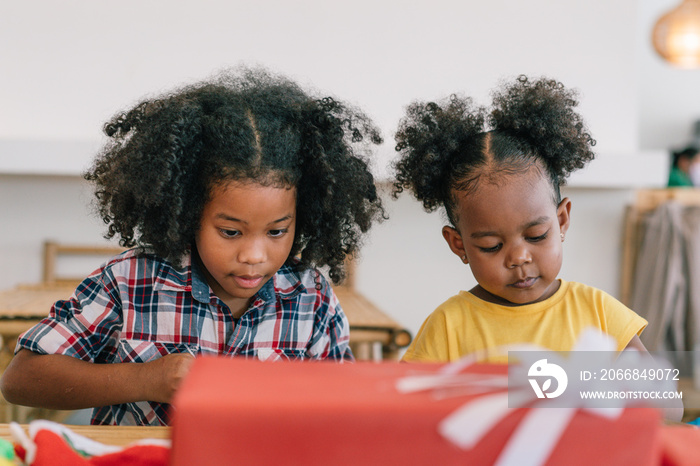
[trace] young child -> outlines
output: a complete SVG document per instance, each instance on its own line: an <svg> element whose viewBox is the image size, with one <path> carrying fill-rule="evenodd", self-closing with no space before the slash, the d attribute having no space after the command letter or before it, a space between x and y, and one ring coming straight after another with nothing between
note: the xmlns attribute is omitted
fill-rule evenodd
<svg viewBox="0 0 700 466"><path fill-rule="evenodd" d="M575 93L557 82L545 79L531 80L522 76L515 82L495 91L492 110L476 107L469 98L452 97L444 103L413 103L397 132L399 155L394 196L408 188L428 211L444 206L449 223L441 232L453 253L469 266L478 284L468 292L462 291L439 306L427 319L403 357L404 361L454 361L467 354L519 343L531 343L556 351L571 350L581 331L591 325L616 338L619 350L629 347L644 349L639 337L647 322L608 294L580 283L568 282L558 278L562 262L562 244L570 224L571 200L560 197L560 187L572 170L582 167L594 157L591 146L595 144L574 108L577 104Z"/></svg>
<svg viewBox="0 0 700 466"><path fill-rule="evenodd" d="M692 145L677 151L672 151L672 162L669 174L668 183L668 187L695 187L700 180L700 150Z"/></svg>
<svg viewBox="0 0 700 466"><path fill-rule="evenodd" d="M331 98L316 99L286 79L260 70L243 70L239 73L225 73L207 81L143 102L104 125L110 140L85 177L95 183L99 213L109 226L107 237L120 236L122 246L135 247L116 257L86 278L69 300L56 302L47 318L19 338L15 356L2 379L2 394L12 403L56 409L93 408L92 424L168 425L168 403L196 355L244 356L263 360L294 359L352 360L347 320L333 291L316 267L324 267L335 282L344 278L344 258L357 252L361 238L375 220L384 219L384 212L365 158L365 151L382 140L377 130L364 115Z"/></svg>

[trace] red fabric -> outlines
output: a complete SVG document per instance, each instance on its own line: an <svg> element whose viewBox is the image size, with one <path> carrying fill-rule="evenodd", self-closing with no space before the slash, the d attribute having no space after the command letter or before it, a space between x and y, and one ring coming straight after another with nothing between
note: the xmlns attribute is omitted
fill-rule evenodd
<svg viewBox="0 0 700 466"><path fill-rule="evenodd" d="M37 432L34 439L37 449L36 457L30 466L122 466L126 465L133 466L167 466L169 458L169 449L161 446L153 445L140 445L128 446L118 452L86 458L77 453L62 437L51 431L43 429Z"/></svg>
<svg viewBox="0 0 700 466"><path fill-rule="evenodd" d="M700 428L689 426L664 426L661 430L662 459L661 464L664 466L700 466Z"/></svg>
<svg viewBox="0 0 700 466"><path fill-rule="evenodd" d="M288 362L266 363L256 361L219 358L200 358L195 363L174 401L173 440L173 466L196 464L214 465L235 462L242 464L265 464L294 462L307 465L408 464L493 464L528 409L514 409L471 450L461 450L440 435L437 428L440 421L465 403L479 401L477 396L465 396L437 399L429 392L400 394L394 386L399 378L421 371L435 371L439 365L361 362L350 364ZM626 409L621 417L613 421L585 412L578 412L561 437L549 460L549 464L658 464L660 416L656 410L649 408ZM469 370L479 372L507 374L507 366L483 365Z"/></svg>
<svg viewBox="0 0 700 466"><path fill-rule="evenodd" d="M26 454L26 450L20 445L15 443L14 448L14 449L16 457L23 461L25 460Z"/></svg>
<svg viewBox="0 0 700 466"><path fill-rule="evenodd" d="M137 445L126 448L119 452L93 457L90 461L89 465L100 466L122 466L126 465L133 466L167 466L169 459L169 451L167 448L151 445Z"/></svg>
<svg viewBox="0 0 700 466"><path fill-rule="evenodd" d="M37 448L35 458L31 465L34 466L89 466L88 460L76 453L60 436L53 432L48 430L41 430L34 436L34 442Z"/></svg>

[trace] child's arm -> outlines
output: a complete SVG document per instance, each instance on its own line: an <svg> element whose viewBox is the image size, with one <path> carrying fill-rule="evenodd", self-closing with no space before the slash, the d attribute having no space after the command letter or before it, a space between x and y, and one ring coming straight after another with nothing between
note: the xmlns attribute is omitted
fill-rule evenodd
<svg viewBox="0 0 700 466"><path fill-rule="evenodd" d="M664 418L667 420L679 422L683 419L684 408L682 400L675 399L676 406L663 409ZM640 351L645 353L649 353L641 340L638 335L635 334L625 348L625 350L632 349Z"/></svg>
<svg viewBox="0 0 700 466"><path fill-rule="evenodd" d="M0 388L6 400L15 404L53 409L79 409L142 401L151 401L168 403L192 364L194 357L189 354L171 354L147 363L122 363L100 364L87 362L70 356L60 355L42 355L22 348L14 357L0 380Z"/></svg>

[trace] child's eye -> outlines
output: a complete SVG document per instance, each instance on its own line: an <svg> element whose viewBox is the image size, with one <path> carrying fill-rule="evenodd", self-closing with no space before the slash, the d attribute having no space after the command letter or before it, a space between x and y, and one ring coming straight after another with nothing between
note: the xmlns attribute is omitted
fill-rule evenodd
<svg viewBox="0 0 700 466"><path fill-rule="evenodd" d="M485 248L487 247L479 247L480 250L485 253L491 253L496 252L501 249L502 244L498 244L498 245L491 247Z"/></svg>
<svg viewBox="0 0 700 466"><path fill-rule="evenodd" d="M534 237L529 237L528 240L530 242L538 242L546 239L548 235L549 232L547 232L542 235Z"/></svg>
<svg viewBox="0 0 700 466"><path fill-rule="evenodd" d="M288 232L288 229L275 229L269 231L269 235L274 238L283 236L285 234Z"/></svg>
<svg viewBox="0 0 700 466"><path fill-rule="evenodd" d="M220 232L223 237L228 238L232 238L240 235L240 231L234 230L220 229Z"/></svg>

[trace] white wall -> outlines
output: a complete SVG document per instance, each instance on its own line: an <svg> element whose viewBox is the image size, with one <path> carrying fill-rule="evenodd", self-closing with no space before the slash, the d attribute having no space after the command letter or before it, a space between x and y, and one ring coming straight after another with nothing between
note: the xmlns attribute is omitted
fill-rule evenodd
<svg viewBox="0 0 700 466"><path fill-rule="evenodd" d="M393 145L392 134L405 105L415 98L436 98L460 90L487 104L488 91L502 78L519 74L550 75L581 91L581 109L598 144L600 168L586 170L598 183L576 182L564 192L573 198L573 225L566 242L563 275L617 293L622 213L635 185L657 184L665 176L652 164L636 164L640 149L665 149L670 141L654 137L649 129L664 115L675 114L676 99L653 100L658 90L646 77L673 75L672 96L696 94L698 87L644 52L641 24L650 13L652 0L606 0L456 1L361 0L344 4L319 0L287 1L125 0L117 4L79 0L66 1L36 0L0 3L0 42L13 46L0 48L0 247L0 282L5 287L40 278L40 243L45 237L68 242L101 242L102 224L89 213L90 192L77 174L85 168L99 142L101 124L114 113L144 96L209 74L219 68L244 62L261 64L360 106L380 124L386 138L375 169L386 178ZM457 291L474 285L469 271L451 254L440 237L441 214L427 214L407 195L385 201L392 219L378 226L367 239L357 280L361 291L414 332L434 306ZM628 159L637 165L635 173L626 169ZM67 176L45 176L40 173L62 173Z"/></svg>
<svg viewBox="0 0 700 466"><path fill-rule="evenodd" d="M603 1L509 0L455 2L451 0L359 0L342 4L320 0L281 1L161 0L122 0L118 5L88 0L36 0L24 2L3 2L0 6L0 43L13 45L0 48L1 80L0 140L98 140L104 120L143 96L206 76L223 67L242 63L259 63L359 105L379 123L389 141L380 151L384 158L378 168L382 173L394 151L390 139L405 105L415 98L435 98L463 90L485 102L489 91L499 79L521 74L551 75L582 91L582 108L603 152L624 152L636 147L636 79L633 56L635 23L629 16L636 6L636 0ZM89 152L73 162L78 172L89 161ZM0 171L7 162L8 154L0 152ZM28 169L39 169L34 162Z"/></svg>
<svg viewBox="0 0 700 466"><path fill-rule="evenodd" d="M42 241L47 240L93 244L105 243L101 236L105 227L98 218L90 213L92 194L89 186L76 177L54 176L4 175L0 174L0 265L0 281L3 285L2 289L11 287L19 283L33 283L41 280L42 266ZM60 270L67 273L73 265L68 264L62 265Z"/></svg>

